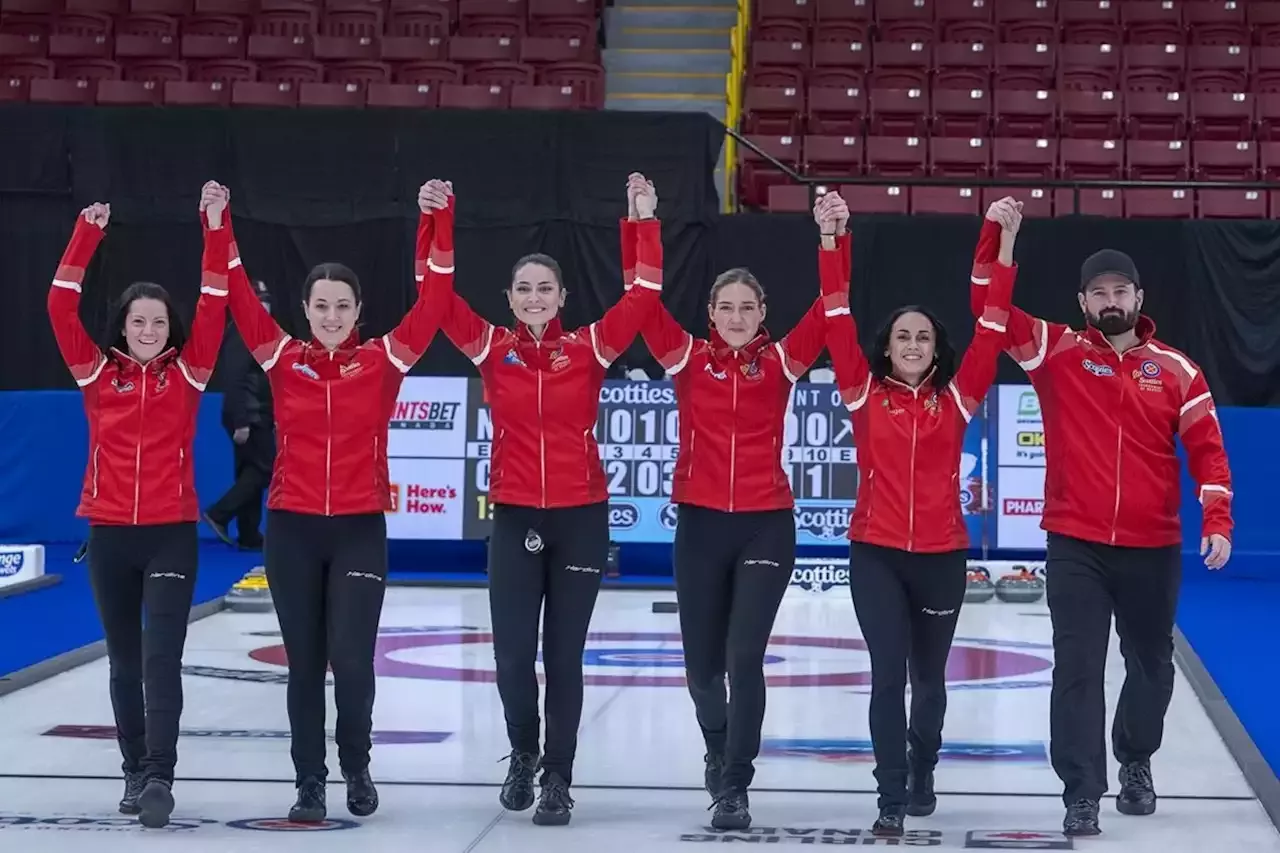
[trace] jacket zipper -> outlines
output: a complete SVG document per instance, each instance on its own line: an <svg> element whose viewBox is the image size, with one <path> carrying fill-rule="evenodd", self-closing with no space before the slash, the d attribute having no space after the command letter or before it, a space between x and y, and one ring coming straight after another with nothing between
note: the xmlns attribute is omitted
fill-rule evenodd
<svg viewBox="0 0 1280 853"><path fill-rule="evenodd" d="M913 419L912 438L910 458L909 489L909 530L907 550L912 552L914 545L915 482L916 478L915 469L918 429L918 409L913 407Z"/></svg>
<svg viewBox="0 0 1280 853"><path fill-rule="evenodd" d="M539 350L538 357L539 362L537 374L537 405L539 424L539 435L540 479L541 497L540 508L545 508L547 503L546 486L545 441L545 424L543 420L543 385L541 363L541 341L537 345Z"/></svg>
<svg viewBox="0 0 1280 853"><path fill-rule="evenodd" d="M729 498L729 512L734 512L735 496L736 464L736 431L737 421L736 416L738 392L738 369L732 371L733 379L732 404L732 414L731 421L733 425L731 433Z"/></svg>
<svg viewBox="0 0 1280 853"><path fill-rule="evenodd" d="M325 515L329 516L331 509L331 458L332 436L331 401L331 382L325 382L326 400L326 473L325 496Z"/></svg>
<svg viewBox="0 0 1280 853"><path fill-rule="evenodd" d="M141 388L139 433L135 454L135 484L134 495L133 524L138 524L140 502L141 458L144 424L145 426L145 406L147 383L147 375L144 367L140 380Z"/></svg>
<svg viewBox="0 0 1280 853"><path fill-rule="evenodd" d="M590 447L590 443L589 439L591 434L591 429L584 429L583 435L584 463L586 467L587 482L591 482L593 469L593 462L591 458Z"/></svg>
<svg viewBox="0 0 1280 853"><path fill-rule="evenodd" d="M1117 437L1115 471L1116 484L1115 489L1115 497L1110 544L1114 545L1117 539L1118 527L1118 518L1121 500L1121 467L1123 432L1122 422L1117 428ZM1117 409L1117 417L1120 417L1124 410L1124 386L1121 382L1120 387L1121 404Z"/></svg>
<svg viewBox="0 0 1280 853"><path fill-rule="evenodd" d="M183 448L179 448L179 460L178 471L179 485L178 494L180 501L184 495L183 470L185 452Z"/></svg>
<svg viewBox="0 0 1280 853"><path fill-rule="evenodd" d="M378 452L379 444L379 438L375 435L373 441L373 483L375 496L379 491L379 482L378 473L380 469Z"/></svg>
<svg viewBox="0 0 1280 853"><path fill-rule="evenodd" d="M92 460L93 465L92 486L92 497L96 498L98 494L99 455L100 445L94 445Z"/></svg>

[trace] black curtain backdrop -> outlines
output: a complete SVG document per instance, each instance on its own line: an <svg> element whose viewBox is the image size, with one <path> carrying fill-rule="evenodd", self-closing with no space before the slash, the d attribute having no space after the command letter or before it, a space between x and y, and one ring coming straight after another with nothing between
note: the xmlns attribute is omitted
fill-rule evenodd
<svg viewBox="0 0 1280 853"><path fill-rule="evenodd" d="M647 173L658 186L665 247L665 302L680 322L698 335L707 328L706 297L716 273L733 265L751 268L768 290L768 328L777 338L789 330L817 296L816 227L809 216L770 214L719 215L713 177L724 128L707 116L616 113L248 111L14 107L0 109L0 250L11 323L0 345L0 389L74 388L56 350L45 311L46 290L79 209L96 199L112 203L113 221L85 284L82 317L95 334L101 330L111 300L135 279L164 283L188 320L198 294L200 238L196 209L199 187L211 177L231 186L237 233L248 273L267 282L286 330L304 335L300 285L312 264L337 259L356 269L365 288L364 331L381 335L400 320L414 296L411 265L418 185L432 176L451 179L458 195L457 290L482 314L494 322L510 322L502 287L517 257L542 251L560 260L570 294L564 322L571 327L595 320L622 295L618 218L625 213L624 180L633 169ZM1016 252L1020 270L1015 298L1020 307L1044 318L1079 324L1078 271L1083 259L1101 247L1130 252L1138 266L1159 338L1199 361L1221 405L1280 406L1280 223L1145 221L1070 217L1025 221ZM854 256L851 305L864 342L897 305L921 302L937 312L961 347L972 337L967 280L980 221L972 217L864 217L853 221ZM441 335L413 373L469 375L470 365ZM662 373L638 340L615 368L615 376L631 366ZM999 381L1025 382L1022 372L1005 357Z"/></svg>

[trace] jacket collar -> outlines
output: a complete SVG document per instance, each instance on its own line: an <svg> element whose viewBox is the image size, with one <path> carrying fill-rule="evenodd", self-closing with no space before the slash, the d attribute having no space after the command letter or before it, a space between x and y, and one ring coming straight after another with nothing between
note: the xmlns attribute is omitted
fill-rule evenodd
<svg viewBox="0 0 1280 853"><path fill-rule="evenodd" d="M918 398L922 390L927 389L932 393L935 389L933 388L932 379L937 369L935 364L920 380L917 385L913 386L898 379L890 374L885 376L883 382L892 391L902 391Z"/></svg>
<svg viewBox="0 0 1280 853"><path fill-rule="evenodd" d="M762 326L755 337L742 347L735 351L718 333L713 325L710 331L710 341L713 354L717 361L721 361L731 358L736 355L746 361L753 361L762 349L770 343L770 338L766 329Z"/></svg>
<svg viewBox="0 0 1280 853"><path fill-rule="evenodd" d="M520 343L533 344L557 341L564 335L559 313L545 326L541 339L535 336L529 326L522 322L517 322L515 330L515 336Z"/></svg>
<svg viewBox="0 0 1280 853"><path fill-rule="evenodd" d="M1140 314L1134 330L1138 338L1138 342L1134 348L1146 345L1154 336L1156 328L1154 321L1145 315ZM1095 327L1087 324L1083 333L1087 340L1099 347L1115 351L1109 339Z"/></svg>
<svg viewBox="0 0 1280 853"><path fill-rule="evenodd" d="M129 370L149 371L157 374L164 370L178 355L176 348L170 346L148 362L144 364L136 359L125 350L112 346L110 351L121 364L127 365Z"/></svg>
<svg viewBox="0 0 1280 853"><path fill-rule="evenodd" d="M333 351L332 356L344 361L352 357L361 344L358 325L351 332L345 340ZM307 346L304 351L308 358L321 358L329 353L328 349L313 336L307 342Z"/></svg>

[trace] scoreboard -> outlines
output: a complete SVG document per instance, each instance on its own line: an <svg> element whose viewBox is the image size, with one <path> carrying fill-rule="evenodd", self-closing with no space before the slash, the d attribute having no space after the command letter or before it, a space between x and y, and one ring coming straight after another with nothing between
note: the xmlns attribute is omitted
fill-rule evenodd
<svg viewBox="0 0 1280 853"><path fill-rule="evenodd" d="M398 411L409 415L434 413L430 426L393 422L393 433L413 428L413 457L399 456L391 443L393 493L408 496L392 514L408 511L429 517L388 526L392 538L450 538L483 539L488 535L492 519L489 484L493 434L492 419L479 378L411 378L406 380ZM679 416L673 384L668 380L645 381L617 380L603 384L594 435L600 450L610 502L611 538L616 542L670 543L674 533L677 511L671 500L674 472L679 451ZM780 461L796 496L797 545L843 545L857 494L859 477L851 418L833 384L799 383L794 386L784 424L784 447ZM976 416L970 426L962 468L962 498L975 542L980 542L984 479L977 467L985 424Z"/></svg>

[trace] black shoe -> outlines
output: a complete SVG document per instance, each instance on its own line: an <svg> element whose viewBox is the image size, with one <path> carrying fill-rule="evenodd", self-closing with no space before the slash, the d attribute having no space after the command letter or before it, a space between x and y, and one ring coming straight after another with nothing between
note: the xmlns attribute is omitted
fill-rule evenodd
<svg viewBox="0 0 1280 853"><path fill-rule="evenodd" d="M324 821L327 813L326 806L326 792L324 782L315 777L308 777L299 784L297 798L289 813L289 821L297 823L318 823Z"/></svg>
<svg viewBox="0 0 1280 853"><path fill-rule="evenodd" d="M933 814L936 808L937 800L934 788L934 774L932 770L910 771L908 781L908 803L905 810L906 814L915 817L924 817Z"/></svg>
<svg viewBox="0 0 1280 853"><path fill-rule="evenodd" d="M170 783L164 780L153 778L148 782L138 798L139 814L139 822L144 826L150 828L161 828L167 825L175 805Z"/></svg>
<svg viewBox="0 0 1280 853"><path fill-rule="evenodd" d="M713 799L717 798L720 792L723 772L725 764L723 756L718 754L709 753L704 756L705 767L704 772L704 787Z"/></svg>
<svg viewBox="0 0 1280 853"><path fill-rule="evenodd" d="M539 766L539 758L537 754L514 751L509 754L509 768L500 793L500 804L506 809L512 811L524 811L534 804L534 777Z"/></svg>
<svg viewBox="0 0 1280 853"><path fill-rule="evenodd" d="M551 772L544 775L541 781L541 796L532 820L535 824L545 826L556 826L565 825L569 823L574 802L570 796L568 784L559 774Z"/></svg>
<svg viewBox="0 0 1280 853"><path fill-rule="evenodd" d="M1124 815L1141 816L1149 815L1155 812L1157 799L1154 789L1151 770L1148 762L1132 762L1122 766L1119 773L1121 788L1116 801L1118 811Z"/></svg>
<svg viewBox="0 0 1280 853"><path fill-rule="evenodd" d="M719 830L743 830L749 827L751 823L751 816L749 810L749 798L745 791L729 788L720 794L712 805L714 812L711 823L713 827Z"/></svg>
<svg viewBox="0 0 1280 853"><path fill-rule="evenodd" d="M368 769L355 773L343 773L347 786L346 803L348 811L353 815L359 817L366 817L371 815L378 809L379 803L378 793Z"/></svg>
<svg viewBox="0 0 1280 853"><path fill-rule="evenodd" d="M119 812L128 815L137 815L140 811L138 800L145 786L145 781L142 772L126 772L125 777L125 792L119 803Z"/></svg>
<svg viewBox="0 0 1280 853"><path fill-rule="evenodd" d="M207 510L202 513L205 522L220 540L232 547L236 547L237 543L231 536L228 531L227 526L229 522L218 521L211 516Z"/></svg>
<svg viewBox="0 0 1280 853"><path fill-rule="evenodd" d="M1097 800L1079 799L1069 806L1063 825L1063 834L1070 837L1077 836L1093 836L1101 834L1099 823L1099 804Z"/></svg>
<svg viewBox="0 0 1280 853"><path fill-rule="evenodd" d="M880 813L871 830L873 835L877 837L901 837L905 834L904 821L906 813L906 808L902 806L885 806L880 809Z"/></svg>

